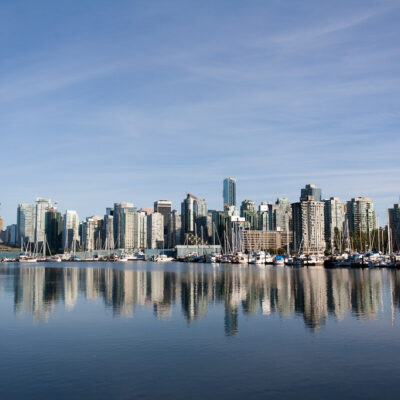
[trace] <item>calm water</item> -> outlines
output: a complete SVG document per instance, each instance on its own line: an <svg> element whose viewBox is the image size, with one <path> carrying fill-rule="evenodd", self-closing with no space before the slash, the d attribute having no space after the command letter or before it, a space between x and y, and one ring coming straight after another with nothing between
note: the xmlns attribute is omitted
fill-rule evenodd
<svg viewBox="0 0 400 400"><path fill-rule="evenodd" d="M0 399L129 399L133 398L170 399L213 398L226 399L291 398L324 399L351 398L367 399L399 397L400 381L400 271L380 270L356 270L292 269L280 267L214 267L201 264L157 263L134 262L125 264L113 263L50 264L18 267L11 264L0 266Z"/></svg>

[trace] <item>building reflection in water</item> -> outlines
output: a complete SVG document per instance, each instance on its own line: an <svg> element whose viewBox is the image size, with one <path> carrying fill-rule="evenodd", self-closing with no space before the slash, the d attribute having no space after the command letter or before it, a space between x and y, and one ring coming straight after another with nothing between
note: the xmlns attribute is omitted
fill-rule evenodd
<svg viewBox="0 0 400 400"><path fill-rule="evenodd" d="M303 317L306 326L312 330L318 329L325 324L329 314L340 321L348 314L361 319L375 319L382 305L383 291L387 290L390 295L392 312L400 307L400 271L380 270L350 270L346 269L328 270L320 268L299 269L279 268L211 268L207 265L189 265L175 272L160 270L123 270L110 268L50 267L35 266L20 267L4 267L0 270L1 282L0 291L13 295L15 314L30 314L37 320L46 320L54 310L57 303L63 304L67 310L72 310L77 306L80 297L89 301L102 301L116 316L129 317L133 315L137 306L152 308L155 318L169 318L180 311L189 323L206 315L210 304L220 304L224 306L224 327L226 335L234 336L238 333L240 313L250 316L257 314L268 316L276 313L285 318Z"/></svg>

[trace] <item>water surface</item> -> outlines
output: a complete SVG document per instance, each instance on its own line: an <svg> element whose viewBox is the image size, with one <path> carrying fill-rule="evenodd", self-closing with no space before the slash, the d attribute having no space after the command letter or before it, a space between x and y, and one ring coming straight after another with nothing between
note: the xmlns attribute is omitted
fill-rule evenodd
<svg viewBox="0 0 400 400"><path fill-rule="evenodd" d="M4 263L0 268L0 399L106 399L157 398L186 399L190 398L251 399L265 398L280 399L298 398L317 399L356 398L398 398L400 367L400 271L308 268L213 266L202 264L150 263L140 262L126 263L51 263L22 266Z"/></svg>

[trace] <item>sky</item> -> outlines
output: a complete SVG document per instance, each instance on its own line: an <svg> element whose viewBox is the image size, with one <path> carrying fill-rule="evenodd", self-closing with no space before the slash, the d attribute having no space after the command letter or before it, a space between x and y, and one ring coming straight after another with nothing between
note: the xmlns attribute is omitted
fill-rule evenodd
<svg viewBox="0 0 400 400"><path fill-rule="evenodd" d="M222 209L222 180L228 176L236 177L238 202L248 198L258 203L284 197L296 202L305 183L313 183L322 188L323 197L337 196L344 200L361 195L373 198L382 226L386 221L386 208L400 201L400 146L400 2L379 0L291 1L276 0L128 1L29 1L1 0L0 5L0 116L1 170L0 213L7 224L16 223L16 206L21 202L33 203L37 197L46 197L58 202L60 210L77 209L81 219L91 215L103 215L106 207L121 201L132 201L137 208L150 207L156 199L170 199L177 210L188 192L206 199L210 209Z"/></svg>

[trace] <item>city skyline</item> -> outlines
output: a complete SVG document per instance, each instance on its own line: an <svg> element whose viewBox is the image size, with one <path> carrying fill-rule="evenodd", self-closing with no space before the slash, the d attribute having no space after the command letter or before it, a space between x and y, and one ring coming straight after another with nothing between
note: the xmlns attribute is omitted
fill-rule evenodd
<svg viewBox="0 0 400 400"><path fill-rule="evenodd" d="M277 2L244 4L224 1L196 4L179 1L146 3L121 2L117 5L102 1L93 3L45 2L46 7L38 7L30 2L3 2L1 6L4 34L0 99L2 107L2 160L7 172L3 178L1 213L7 225L15 219L15 205L21 201L30 201L39 195L61 201L59 207L75 209L82 215L98 214L108 205L122 199L149 206L158 198L168 198L177 206L187 192L206 198L213 209L220 205L220 182L223 177L234 176L239 180L237 199L249 198L258 203L279 196L295 201L304 182L314 182L323 189L326 197L335 196L346 199L356 196L367 196L373 198L381 220L386 214L386 208L397 202L399 187L398 147L399 59L398 42L400 10L396 1L367 1L324 3L318 1L285 3Z"/></svg>

